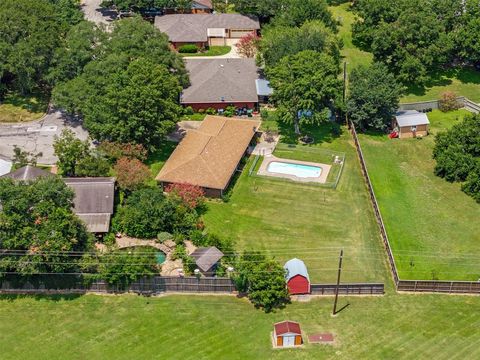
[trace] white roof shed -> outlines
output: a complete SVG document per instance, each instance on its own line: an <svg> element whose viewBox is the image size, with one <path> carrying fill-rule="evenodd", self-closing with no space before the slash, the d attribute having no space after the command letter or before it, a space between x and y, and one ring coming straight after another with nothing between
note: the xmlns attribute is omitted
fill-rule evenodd
<svg viewBox="0 0 480 360"><path fill-rule="evenodd" d="M402 111L398 111L395 116L398 126L401 127L424 125L430 124L429 120L426 114L419 112L415 110L404 110Z"/></svg>

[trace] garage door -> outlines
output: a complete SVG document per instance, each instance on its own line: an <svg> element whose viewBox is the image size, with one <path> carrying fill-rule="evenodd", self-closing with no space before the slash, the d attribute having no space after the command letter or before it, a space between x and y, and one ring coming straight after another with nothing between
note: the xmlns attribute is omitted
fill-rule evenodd
<svg viewBox="0 0 480 360"><path fill-rule="evenodd" d="M230 30L230 37L233 38L240 38L246 35L251 33L253 31L251 30Z"/></svg>
<svg viewBox="0 0 480 360"><path fill-rule="evenodd" d="M210 38L210 46L224 46L225 44L225 38Z"/></svg>

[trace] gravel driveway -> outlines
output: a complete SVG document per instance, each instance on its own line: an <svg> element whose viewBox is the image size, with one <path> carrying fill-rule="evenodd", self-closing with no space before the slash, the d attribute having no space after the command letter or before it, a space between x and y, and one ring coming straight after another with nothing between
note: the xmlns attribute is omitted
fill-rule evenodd
<svg viewBox="0 0 480 360"><path fill-rule="evenodd" d="M39 158L38 163L49 165L55 164L57 158L54 156L53 143L55 135L59 135L64 128L69 128L75 133L77 137L83 140L88 139L88 132L81 126L80 122L69 117L59 111L52 111L43 118L32 122L24 123L0 123L0 155L11 159L13 155L13 145L17 145L23 150L35 153L42 152L43 155Z"/></svg>

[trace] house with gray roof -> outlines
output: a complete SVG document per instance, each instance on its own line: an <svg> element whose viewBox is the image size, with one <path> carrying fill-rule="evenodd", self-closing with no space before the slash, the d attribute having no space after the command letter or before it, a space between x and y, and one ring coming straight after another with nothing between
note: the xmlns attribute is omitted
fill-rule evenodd
<svg viewBox="0 0 480 360"><path fill-rule="evenodd" d="M210 276L214 275L217 265L219 261L224 255L219 249L214 246L210 247L202 247L198 248L189 255L194 258L197 266L201 273L206 276Z"/></svg>
<svg viewBox="0 0 480 360"><path fill-rule="evenodd" d="M41 177L56 176L53 174L45 170L36 167L31 165L27 165L16 170L0 176L2 178L10 178L16 181L31 181Z"/></svg>
<svg viewBox="0 0 480 360"><path fill-rule="evenodd" d="M398 138L407 138L420 137L428 135L428 126L430 123L427 114L414 110L403 110L397 112L394 120L393 127L398 134Z"/></svg>
<svg viewBox="0 0 480 360"><path fill-rule="evenodd" d="M180 99L181 104L185 106L190 106L195 110L211 108L218 109L223 109L227 106L232 105L238 108L244 108L252 109L256 107L259 101L259 97L256 85L256 80L260 78L259 70L256 65L254 59L203 59L190 58L185 60L186 65L190 78L190 86L183 90Z"/></svg>
<svg viewBox="0 0 480 360"><path fill-rule="evenodd" d="M86 225L89 232L96 233L105 233L109 231L110 221L114 208L115 178L109 177L97 177L93 178L64 178L63 181L75 192L73 211Z"/></svg>
<svg viewBox="0 0 480 360"><path fill-rule="evenodd" d="M204 48L210 46L220 46L227 45L228 39L238 39L250 33L257 33L260 28L258 18L237 14L214 13L216 14L175 14L159 16L155 17L155 25L159 30L167 35L172 45L176 48L186 44L195 44L200 48Z"/></svg>

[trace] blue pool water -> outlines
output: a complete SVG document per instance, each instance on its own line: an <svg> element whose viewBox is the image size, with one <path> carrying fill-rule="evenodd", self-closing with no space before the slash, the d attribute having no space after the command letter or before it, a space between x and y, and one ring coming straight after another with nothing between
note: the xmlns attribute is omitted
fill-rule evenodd
<svg viewBox="0 0 480 360"><path fill-rule="evenodd" d="M274 173L282 174L287 175L291 175L295 176L299 178L315 178L320 177L322 171L321 167L306 165L284 162L273 161L268 164L267 171Z"/></svg>

